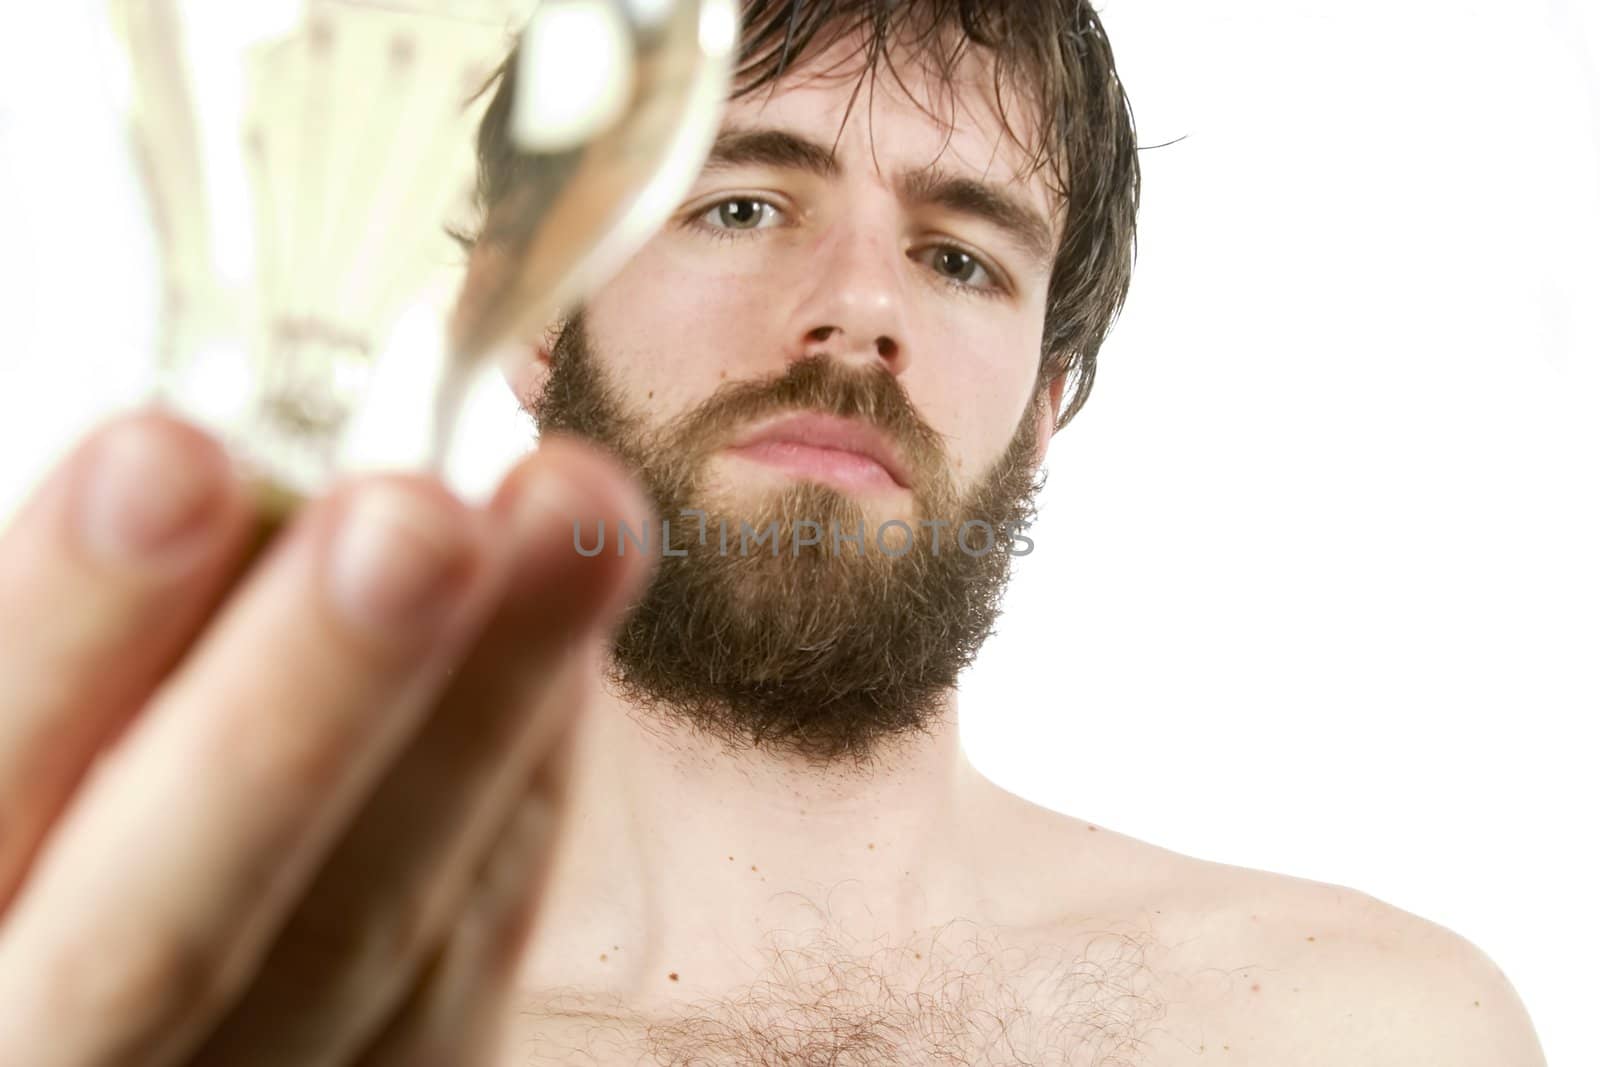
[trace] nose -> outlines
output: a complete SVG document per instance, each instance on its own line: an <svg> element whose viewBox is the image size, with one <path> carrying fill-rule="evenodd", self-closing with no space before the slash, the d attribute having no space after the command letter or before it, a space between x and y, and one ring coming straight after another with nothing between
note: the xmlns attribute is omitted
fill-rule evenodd
<svg viewBox="0 0 1600 1067"><path fill-rule="evenodd" d="M897 376L907 368L909 356L906 305L903 290L903 256L889 235L860 217L840 221L819 237L805 268L809 273L794 312L791 332L796 359L824 353L843 364L883 366Z"/></svg>

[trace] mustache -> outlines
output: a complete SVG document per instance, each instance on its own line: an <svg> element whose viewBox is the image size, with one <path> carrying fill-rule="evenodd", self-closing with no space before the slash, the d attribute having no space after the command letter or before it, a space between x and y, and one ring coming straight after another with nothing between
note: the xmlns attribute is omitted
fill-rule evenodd
<svg viewBox="0 0 1600 1067"><path fill-rule="evenodd" d="M895 376L884 368L849 369L823 353L795 360L776 378L723 383L706 401L675 419L667 428L671 440L697 442L709 449L725 446L744 425L767 416L800 412L835 416L865 422L884 434L901 449L914 474L920 474L943 458L943 439L920 418Z"/></svg>

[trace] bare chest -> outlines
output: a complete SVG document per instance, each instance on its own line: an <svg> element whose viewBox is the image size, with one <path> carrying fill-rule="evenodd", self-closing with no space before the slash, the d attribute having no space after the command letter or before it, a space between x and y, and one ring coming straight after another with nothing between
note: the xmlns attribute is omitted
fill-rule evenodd
<svg viewBox="0 0 1600 1067"><path fill-rule="evenodd" d="M1002 1003L978 1003L966 1018L897 1011L830 1011L821 1005L805 1005L805 1019L768 1015L700 1013L656 1020L594 1013L572 1014L522 1027L519 1038L507 1048L500 1067L621 1067L750 1067L926 1067L949 1064L970 1067L1161 1067L1194 1062L1199 1049L1179 1050L1160 1035L1158 1026L1107 1017L1011 1011Z"/></svg>
<svg viewBox="0 0 1600 1067"><path fill-rule="evenodd" d="M1123 925L1051 939L1009 937L991 930L954 936L863 954L777 953L759 978L731 990L643 1012L613 999L571 993L530 996L520 1002L500 1067L748 1067L920 1067L955 1063L967 1067L1178 1067L1221 1052L1227 1036L1217 1022L1233 982L1219 983L1214 972L1198 974L1152 932Z"/></svg>

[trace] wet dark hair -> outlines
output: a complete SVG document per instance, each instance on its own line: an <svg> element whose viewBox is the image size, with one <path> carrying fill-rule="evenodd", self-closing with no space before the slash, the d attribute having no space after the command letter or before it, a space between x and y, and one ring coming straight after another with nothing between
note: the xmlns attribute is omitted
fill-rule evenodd
<svg viewBox="0 0 1600 1067"><path fill-rule="evenodd" d="M891 46L905 45L932 77L931 85L953 99L956 72L967 49L976 46L991 61L996 102L1005 133L1029 159L1024 180L1042 171L1067 221L1055 257L1048 289L1038 386L1066 375L1065 401L1055 429L1065 426L1086 400L1094 378L1098 352L1127 295L1135 254L1140 175L1133 117L1101 20L1086 0L746 0L742 5L742 38L731 96L735 99L773 86L786 71L848 36L862 39L861 82L883 65L905 87L891 60ZM499 85L479 128L477 197L480 209L497 202L521 171L505 130L514 91L515 55L502 65L485 90ZM1018 122L1004 110L1006 88L1033 111ZM1034 130L1031 142L1018 129Z"/></svg>

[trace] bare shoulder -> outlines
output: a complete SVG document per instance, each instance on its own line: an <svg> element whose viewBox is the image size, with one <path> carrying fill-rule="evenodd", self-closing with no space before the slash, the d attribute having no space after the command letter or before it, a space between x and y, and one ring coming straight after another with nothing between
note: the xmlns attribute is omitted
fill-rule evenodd
<svg viewBox="0 0 1600 1067"><path fill-rule="evenodd" d="M1244 892L1245 915L1233 914L1240 937L1236 966L1251 965L1224 1013L1233 1047L1249 1064L1342 1064L1473 1067L1542 1067L1545 1061L1527 1011L1507 977L1481 949L1456 932L1351 888L1261 872L1232 869L1224 877Z"/></svg>
<svg viewBox="0 0 1600 1067"><path fill-rule="evenodd" d="M1147 1053L1152 1064L1219 1062L1234 1067L1446 1067L1544 1067L1546 1062L1525 1006L1505 974L1482 950L1456 932L1349 887L1195 859L1098 827L1089 832L1110 869L1129 873L1129 895L1166 949L1163 988L1166 1017ZM1060 832L1083 833L1088 825L1062 816Z"/></svg>

